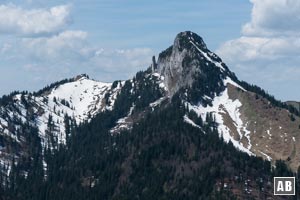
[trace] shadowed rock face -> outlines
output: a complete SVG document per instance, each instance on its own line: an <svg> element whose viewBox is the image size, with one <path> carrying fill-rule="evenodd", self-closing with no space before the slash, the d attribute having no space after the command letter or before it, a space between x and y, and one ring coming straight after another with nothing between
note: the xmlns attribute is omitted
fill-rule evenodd
<svg viewBox="0 0 300 200"><path fill-rule="evenodd" d="M158 62L158 72L165 77L165 85L167 86L169 94L172 96L180 88L184 86L190 86L193 81L192 75L201 70L198 67L199 61L195 59L196 55L195 49L188 47L192 47L192 44L188 41L192 34L191 32L184 32L177 35L175 39L174 44L164 52L159 55ZM194 64L189 66L185 66L184 61L188 59L194 59ZM200 37L199 42L206 48L204 43Z"/></svg>
<svg viewBox="0 0 300 200"><path fill-rule="evenodd" d="M211 66L218 69L218 65L222 67L217 71L225 76L229 75L233 75L219 57L215 54L208 50L206 45L201 37L194 33L189 31L185 31L187 32L182 32L177 35L172 46L162 52L159 56L157 65L158 67L157 71L165 78L165 85L167 86L170 97L175 93L181 88L187 86L191 86L194 80L201 76L205 76L205 70L203 65L214 64ZM219 76L219 73L214 75Z"/></svg>

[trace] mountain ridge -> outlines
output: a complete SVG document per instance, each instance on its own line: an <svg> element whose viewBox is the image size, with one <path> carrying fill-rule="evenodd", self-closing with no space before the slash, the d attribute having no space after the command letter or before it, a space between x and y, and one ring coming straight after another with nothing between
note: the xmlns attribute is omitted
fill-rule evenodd
<svg viewBox="0 0 300 200"><path fill-rule="evenodd" d="M239 80L220 58L209 50L201 37L190 31L177 34L172 46L160 53L157 62L153 57L153 64L145 71L138 72L132 79L110 83L104 83L89 79L87 74L55 83L36 93L15 93L1 103L0 110L0 153L0 170L9 177L15 174L28 179L32 176L52 180L54 174L64 172L74 178L71 171L64 171L70 166L81 163L81 159L95 162L109 173L121 174L118 180L112 179L117 186L107 194L116 197L127 190L122 183L128 181L133 183L138 179L132 172L134 167L140 170L138 160L147 163L146 159L149 155L161 167L159 160L164 164L159 152L155 152L155 146L160 149L162 154L175 156L174 164L166 167L175 167L176 174L192 174L186 167L197 171L200 166L199 159L205 161L205 156L201 154L201 137L207 138L225 149L227 153L234 154L231 145L238 151L247 153L236 153L237 158L226 158L228 163L242 162L239 157L246 159L255 171L260 171L250 163L260 163L269 177L272 165L278 164L276 160L283 160L295 173L299 164L300 146L296 143L300 138L297 133L300 122L299 113L296 109L278 101L260 88ZM104 180L105 175L94 166L86 171L96 172L89 175L79 169L78 185L92 188L99 183L98 176ZM65 169L58 168L56 159L73 154L70 163L66 160L60 161L66 165ZM169 191L178 186L177 179L172 179L175 183L166 182ZM186 164L179 169L175 154ZM104 159L109 159L113 168L112 172L107 168ZM215 149L220 154L224 154L213 146L206 154L214 154ZM15 183L18 180L8 180L4 177L4 185ZM175 144L167 143L168 139L177 143L180 150L173 149ZM189 155L187 160L193 160L197 165L190 164L183 155ZM111 152L114 156L116 163L108 157ZM99 158L99 163L92 158L93 154ZM32 169L38 169L39 174L32 173ZM257 194L263 192L253 186ZM192 133L191 135L179 126L184 127ZM174 139L173 134L185 140ZM250 172L240 169L243 173L250 174ZM29 159L37 160L34 165ZM234 163L229 165L233 168L237 168ZM162 120L155 122L155 116ZM176 121L163 121L164 118ZM80 152L76 147L85 149ZM151 125L147 125L147 120L151 121ZM141 152L147 157L140 157ZM167 145L166 150L160 146ZM161 141L158 133L162 133ZM255 157L260 157L267 161L261 160ZM197 138L194 142L190 137ZM203 136L210 133L213 136ZM125 152L119 152L118 147ZM168 132L169 125L172 132ZM180 170L189 171L179 173ZM186 144L193 143L192 147ZM131 180L130 175L136 178ZM160 129L155 128L155 123ZM146 176L142 172L141 177Z"/></svg>
<svg viewBox="0 0 300 200"><path fill-rule="evenodd" d="M259 95L266 98L277 106L288 109L296 115L300 115L295 108L275 100L274 97L270 96L258 87L247 84L238 80L234 73L229 70L225 63L215 54L209 51L202 38L189 30L178 34L175 39L173 45L159 55L157 64L154 57L154 68L148 68L149 75L156 77L161 89L168 93L165 98L156 99L160 101L171 97L180 90L186 90L182 98L188 103L196 104L211 105L214 98L220 95L225 89L228 83L244 91L248 90L250 91L257 90ZM47 116L37 118L39 130L41 132L42 140L44 140L46 130L49 117L53 112L66 113L70 117L74 118L75 122L78 124L100 112L102 112L106 109L111 110L118 92L126 82L119 81L112 83L104 83L92 80L86 74L82 74L70 79L66 79L55 83L37 92L31 93L22 92L20 93L16 92L8 96L4 96L1 100L12 96L21 109L19 111L21 118L25 122L25 105L28 98L34 97L33 104L39 104L38 107L43 107L44 101L47 101L49 108L44 107L44 111L48 109ZM72 87L64 90L71 90L73 94L75 90L80 90L78 93L73 95L63 90L59 92L60 87L67 87L71 83L76 83L71 86ZM58 142L65 144L64 127L59 125L62 130ZM82 84L84 81L88 86L84 89L74 89ZM53 121L63 121L63 116L53 118ZM87 93L89 88L93 91L85 97L83 93ZM105 103L110 103L111 105L105 108ZM78 98L74 102L70 102L73 98ZM160 102L152 102L154 106ZM6 129L2 127L3 131L7 133ZM122 124L122 118L118 124ZM134 86L134 81L130 80ZM201 97L198 93L203 93ZM111 95L111 99L106 98ZM81 101L85 98L86 102ZM38 100L34 99L40 96ZM201 85L205 85L206 89ZM83 109L81 105L85 105ZM63 106L62 110L59 106ZM206 62L199 62L202 60Z"/></svg>

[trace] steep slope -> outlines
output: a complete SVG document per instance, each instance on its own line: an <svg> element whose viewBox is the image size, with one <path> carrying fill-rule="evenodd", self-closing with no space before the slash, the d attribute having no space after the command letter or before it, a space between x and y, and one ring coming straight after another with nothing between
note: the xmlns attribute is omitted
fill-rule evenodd
<svg viewBox="0 0 300 200"><path fill-rule="evenodd" d="M300 163L299 157L300 153L300 146L298 141L300 140L300 118L287 110L273 105L272 103L261 96L251 92L245 92L232 88L228 91L232 99L240 99L242 105L240 109L241 118L247 123L247 129L249 130L251 143L252 145L251 150L255 155L264 157L269 160L285 160L294 171L296 171Z"/></svg>
<svg viewBox="0 0 300 200"><path fill-rule="evenodd" d="M251 155L254 155L250 150L252 145L250 139L250 133L247 129L246 125L239 116L239 108L241 105L241 101L231 99L228 95L228 85L244 90L237 82L233 81L237 79L235 76L222 61L218 56L208 50L201 37L191 32L184 32L177 35L174 45L161 54L158 60L157 69L165 78L165 85L166 83L170 95L172 95L181 89L181 97L189 108L197 113L199 118L201 116L203 121L205 121L206 115L213 112L215 120L218 124L218 130L226 142L230 141L239 149L246 152ZM235 139L232 134L233 131L239 134L241 140L244 136L248 141L248 146ZM225 115L231 119L231 124L224 124L224 119Z"/></svg>
<svg viewBox="0 0 300 200"><path fill-rule="evenodd" d="M286 161L295 172L300 164L300 143L298 143L300 135L300 123L299 112L292 108L268 95L262 90L243 82L239 81L218 56L208 50L201 37L191 32L184 32L177 35L173 46L159 55L157 66L157 71L165 77L165 84L168 89L168 94L172 95L178 91L181 93L181 97L189 109L197 113L198 117L202 117L202 121L206 121L206 116L211 112L219 132L226 142L231 141L236 148L249 154L259 156L271 161L282 159ZM192 120L185 116L185 121L189 123L194 124Z"/></svg>
<svg viewBox="0 0 300 200"><path fill-rule="evenodd" d="M38 108L43 109L43 114L36 119L38 128L42 138L45 138L48 130L48 124L53 122L53 129L56 133L53 134L58 136L57 144L65 144L66 140L64 120L65 115L73 118L77 124L81 123L94 117L99 112L112 109L117 95L122 86L122 82L117 82L115 88L112 88L112 83L103 83L88 79L84 76L80 77L77 77L74 82L67 83L56 88L50 91L50 93L45 96L38 97L34 97L34 101L39 103ZM46 97L46 103L41 103Z"/></svg>
<svg viewBox="0 0 300 200"><path fill-rule="evenodd" d="M123 82L117 81L114 84L110 83L104 83L88 79L87 75L82 75L71 79L57 83L34 94L28 93L14 93L1 99L0 116L0 168L5 173L9 174L13 159L16 164L21 157L28 157L28 146L32 144L29 143L31 137L38 137L40 141L41 154L43 154L42 150L46 148L57 149L61 145L65 145L67 139L70 135L71 129L82 122L91 120L97 113L112 109L116 98L122 86ZM45 170L47 165L44 161Z"/></svg>

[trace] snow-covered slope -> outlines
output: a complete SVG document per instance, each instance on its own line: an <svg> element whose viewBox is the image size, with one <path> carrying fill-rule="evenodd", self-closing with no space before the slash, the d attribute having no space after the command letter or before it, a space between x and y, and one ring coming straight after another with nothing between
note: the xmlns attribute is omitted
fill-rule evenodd
<svg viewBox="0 0 300 200"><path fill-rule="evenodd" d="M250 131L247 130L247 123L244 123L240 116L241 116L239 109L243 104L237 99L233 100L229 98L227 87L221 94L220 96L216 96L213 100L211 106L206 106L205 108L202 104L197 105L193 105L187 102L186 104L190 110L192 110L197 113L199 117L201 117L204 122L208 113L212 113L216 123L218 124L218 130L221 137L223 137L224 141L227 142L231 141L236 148L249 154L250 155L254 155L250 150L252 146L250 136ZM235 127L235 131L237 131L239 139L235 139L232 133L232 128ZM231 124L233 126L229 127L225 122L225 118L226 116L230 118ZM228 77L224 82L225 85L234 83L229 77ZM241 142L244 136L248 142L246 146Z"/></svg>
<svg viewBox="0 0 300 200"><path fill-rule="evenodd" d="M41 93L16 93L9 96L6 96L1 99L0 114L0 170L4 171L8 174L13 160L17 163L19 157L26 155L28 150L27 145L30 145L27 138L35 136L35 128L40 139L42 150L46 147L52 149L58 148L60 144L65 145L68 132L66 129L86 121L90 121L97 113L113 109L114 103L124 83L121 81L116 81L114 84L110 83L105 83L89 79L86 75L82 75L61 84L55 84L55 86L48 88Z"/></svg>
<svg viewBox="0 0 300 200"><path fill-rule="evenodd" d="M77 124L81 123L92 118L99 112L106 110L112 110L116 96L122 87L122 82L118 82L116 87L112 89L112 83L104 83L89 79L85 76L75 78L75 80L55 87L39 96L28 94L17 94L12 97L14 101L13 107L15 110L1 108L2 112L7 112L2 114L7 117L1 117L0 120L1 133L10 137L17 141L19 141L14 132L17 128L10 130L8 125L13 118L19 118L21 123L28 122L28 110L30 107L33 117L30 123L37 126L41 137L44 143L47 142L47 130L49 133L49 124L52 124L55 129L51 130L57 137L58 144L66 142L65 129L65 117L67 116L75 120ZM25 109L25 101L29 108Z"/></svg>
<svg viewBox="0 0 300 200"><path fill-rule="evenodd" d="M42 138L46 138L47 131L50 118L56 128L55 128L57 139L58 144L62 143L65 144L66 140L64 119L66 115L73 118L77 124L81 123L92 118L99 112L106 110L112 109L116 95L122 87L122 82L118 83L117 88L112 89L112 83L105 83L91 80L83 76L77 80L73 82L68 83L61 85L56 88L52 89L48 95L34 98L35 102L38 104L40 109L43 109L43 114L37 118L37 123L41 137ZM105 94L110 94L107 102L106 103ZM45 97L48 100L44 101Z"/></svg>

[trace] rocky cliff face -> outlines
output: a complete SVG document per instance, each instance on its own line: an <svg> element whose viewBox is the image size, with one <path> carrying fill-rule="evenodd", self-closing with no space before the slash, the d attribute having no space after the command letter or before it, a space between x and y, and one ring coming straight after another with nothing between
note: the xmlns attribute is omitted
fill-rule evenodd
<svg viewBox="0 0 300 200"><path fill-rule="evenodd" d="M161 53L160 54L158 59L157 70L161 75L165 77L165 83L168 89L170 96L177 92L180 88L187 87L192 87L192 85L195 80L208 75L207 69L208 67L216 69L214 76L220 76L223 78L230 75L233 75L219 57L207 49L206 45L203 41L201 37L194 33L189 31L185 32L179 33L176 37L173 45Z"/></svg>

